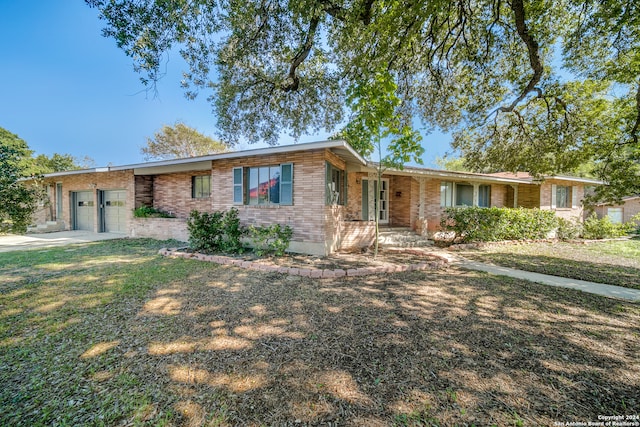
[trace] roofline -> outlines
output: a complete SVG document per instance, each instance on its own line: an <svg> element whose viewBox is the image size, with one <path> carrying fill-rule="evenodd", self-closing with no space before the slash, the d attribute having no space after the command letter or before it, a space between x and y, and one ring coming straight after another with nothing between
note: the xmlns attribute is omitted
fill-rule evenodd
<svg viewBox="0 0 640 427"><path fill-rule="evenodd" d="M230 159L252 156L258 156L287 153L306 150L329 149L336 148L345 149L359 161L363 165L367 164L366 160L358 153L344 140L325 140L323 141L277 146L213 154L203 156L175 159L116 166L113 166L51 173L42 175L46 178L87 173L93 173L139 169L196 163L207 161Z"/></svg>
<svg viewBox="0 0 640 427"><path fill-rule="evenodd" d="M565 180L578 182L594 184L601 185L605 185L605 181L590 178L586 178L569 176L563 176L557 175L555 176L544 176L543 179L546 180L550 179Z"/></svg>
<svg viewBox="0 0 640 427"><path fill-rule="evenodd" d="M449 178L454 178L478 181L478 180L514 184L531 184L532 182L528 179L498 177L490 175L484 174L442 170L407 166L402 169L387 169L384 173L415 175L420 175ZM374 168L377 167L375 162L371 162L366 166Z"/></svg>

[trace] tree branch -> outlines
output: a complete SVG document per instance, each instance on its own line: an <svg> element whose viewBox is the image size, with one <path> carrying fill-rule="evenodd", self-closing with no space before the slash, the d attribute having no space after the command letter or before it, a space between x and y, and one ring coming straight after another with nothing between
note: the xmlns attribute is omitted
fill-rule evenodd
<svg viewBox="0 0 640 427"><path fill-rule="evenodd" d="M533 74L528 84L517 98L508 106L499 107L496 111L507 112L512 112L514 109L528 94L536 89L536 85L540 82L544 69L540 55L538 41L530 34L526 23L526 19L523 0L512 0L511 4L511 8L515 16L516 29L520 39L524 42L527 47L529 61Z"/></svg>
<svg viewBox="0 0 640 427"><path fill-rule="evenodd" d="M306 38L299 52L294 57L291 63L286 84L282 84L282 88L285 92L296 91L299 87L299 78L296 73L297 69L308 56L314 44L314 38L320 21L319 17L314 17L311 21L306 36Z"/></svg>
<svg viewBox="0 0 640 427"><path fill-rule="evenodd" d="M639 141L638 133L640 130L640 80L637 86L637 90L635 98L636 102L636 118L635 123L631 131L631 136L635 145L637 145Z"/></svg>

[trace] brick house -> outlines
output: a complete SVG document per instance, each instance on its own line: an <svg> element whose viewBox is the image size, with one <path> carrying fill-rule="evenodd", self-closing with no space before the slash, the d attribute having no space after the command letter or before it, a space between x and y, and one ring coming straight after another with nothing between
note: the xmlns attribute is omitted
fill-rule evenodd
<svg viewBox="0 0 640 427"><path fill-rule="evenodd" d="M640 195L633 196L622 198L622 203L617 205L601 204L596 205L594 209L598 217L601 218L608 216L613 223L626 223L630 221L632 217L640 214Z"/></svg>
<svg viewBox="0 0 640 427"><path fill-rule="evenodd" d="M380 225L411 228L420 235L429 236L438 230L443 208L450 206L488 206L551 209L561 217L581 219L583 214L582 200L585 186L600 184L596 181L570 177L550 177L539 183L528 175L463 173L413 167L385 171L379 189L376 170L344 141L336 140L239 151L190 158L49 174L43 179L51 202L36 215L35 222L55 221L60 229L83 229L98 232L113 232L132 237L172 238L187 241L186 219L192 210L209 211L237 208L242 223L259 225L274 223L290 225L294 231L290 251L322 255L348 248L369 246L373 241L373 221L378 214ZM141 206L151 206L176 215L175 219L134 218L132 210ZM374 198L377 191L381 194L380 207L376 208Z"/></svg>

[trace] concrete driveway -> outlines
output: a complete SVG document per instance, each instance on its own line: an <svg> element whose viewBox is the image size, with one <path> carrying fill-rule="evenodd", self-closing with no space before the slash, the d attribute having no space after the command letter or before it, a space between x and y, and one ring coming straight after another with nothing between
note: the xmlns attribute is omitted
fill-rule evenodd
<svg viewBox="0 0 640 427"><path fill-rule="evenodd" d="M73 231L68 231L38 234L16 235L0 235L0 252L47 248L79 243L85 243L126 237L126 234L112 233L96 233L88 231L78 230Z"/></svg>

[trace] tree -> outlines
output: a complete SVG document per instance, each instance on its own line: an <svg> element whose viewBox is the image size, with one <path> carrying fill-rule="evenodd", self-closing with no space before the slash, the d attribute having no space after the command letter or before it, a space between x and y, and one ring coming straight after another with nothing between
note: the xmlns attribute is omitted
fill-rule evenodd
<svg viewBox="0 0 640 427"><path fill-rule="evenodd" d="M437 157L435 160L436 165L441 169L450 171L465 172L471 172L471 170L465 166L465 159L462 157L451 157L447 155L441 157Z"/></svg>
<svg viewBox="0 0 640 427"><path fill-rule="evenodd" d="M54 153L51 157L41 154L37 155L33 160L33 171L37 174L45 174L49 173L67 171L84 169L89 167L95 162L90 157L86 156L82 159L79 159L69 154L64 154Z"/></svg>
<svg viewBox="0 0 640 427"><path fill-rule="evenodd" d="M371 81L362 80L357 82L348 92L347 103L355 112L346 126L337 136L345 139L362 155L370 161L376 155L377 187L378 191L375 192L375 236L374 257L378 255L379 239L379 222L380 190L382 186L382 176L387 168L403 169L405 163L413 160L418 163L422 163L421 156L424 150L420 143L421 135L412 129L410 125L402 122L402 118L396 113L401 101L397 94L397 87L391 74L386 71L379 71Z"/></svg>
<svg viewBox="0 0 640 427"><path fill-rule="evenodd" d="M228 146L209 137L182 123L176 123L173 127L165 125L160 131L156 132L153 138L147 138L147 145L140 149L146 160L155 159L159 160L192 157L228 151Z"/></svg>
<svg viewBox="0 0 640 427"><path fill-rule="evenodd" d="M356 103L345 109L349 92L361 81L373 81L381 69L390 73L397 88L398 103L395 113L409 126L416 119L426 125L454 133L454 145L475 169L530 171L535 175L569 173L585 162L593 162L595 175L610 182L610 198L628 192L639 192L640 121L640 3L629 0L464 0L453 2L447 0L388 2L377 0L306 0L288 2L229 0L224 2L194 1L159 2L151 0L85 0L99 9L107 25L103 33L112 38L133 60L145 83L152 86L161 75L165 55L178 47L189 68L182 83L191 98L203 90L213 90L210 97L224 142L264 140L274 145L283 131L295 136L321 129L335 130L361 105Z"/></svg>
<svg viewBox="0 0 640 427"><path fill-rule="evenodd" d="M16 135L0 127L0 201L0 233L11 232L25 232L37 205L40 194L35 184L31 186L20 180L28 175L28 171L32 166L32 152L28 147L27 143Z"/></svg>

